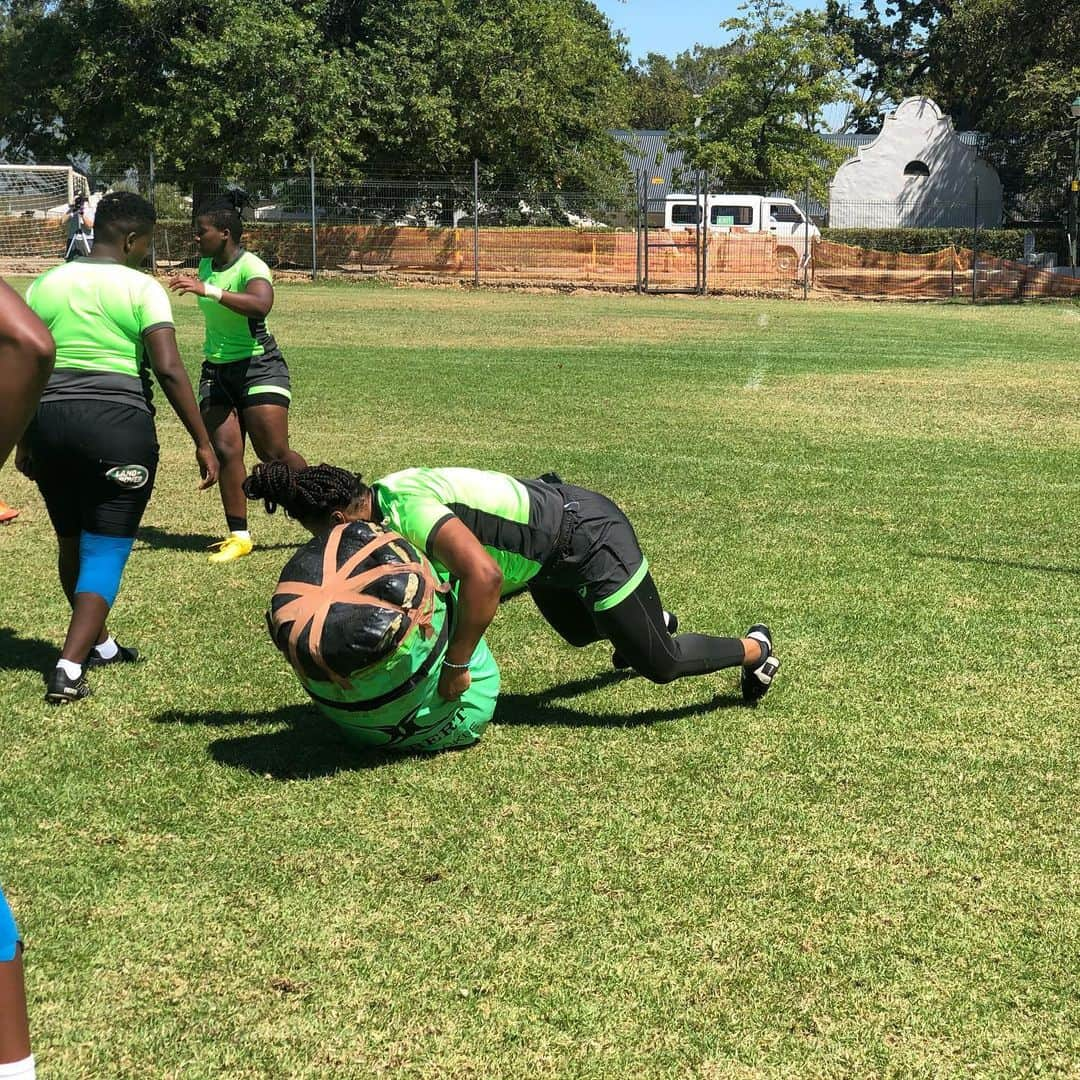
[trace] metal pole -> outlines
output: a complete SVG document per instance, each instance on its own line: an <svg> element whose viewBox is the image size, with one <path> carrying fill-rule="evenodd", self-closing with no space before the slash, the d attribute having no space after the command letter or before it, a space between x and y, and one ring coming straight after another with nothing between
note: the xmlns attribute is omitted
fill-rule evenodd
<svg viewBox="0 0 1080 1080"><path fill-rule="evenodd" d="M708 250L710 235L709 205L710 177L706 171L703 175L702 184L704 195L705 226L701 257L701 295L708 295Z"/></svg>
<svg viewBox="0 0 1080 1080"><path fill-rule="evenodd" d="M977 243L979 222L978 215L978 181L976 178L974 190L974 213L972 247L972 301L974 304L977 300L977 282L978 262Z"/></svg>
<svg viewBox="0 0 1080 1080"><path fill-rule="evenodd" d="M315 159L313 154L310 158L310 196L311 222L312 280L317 279L317 235L315 189Z"/></svg>
<svg viewBox="0 0 1080 1080"><path fill-rule="evenodd" d="M649 292L649 189L650 180L648 176L643 178L642 192L642 204L645 220L645 243L642 249L643 254L642 263L645 272L642 275L642 280L645 284L645 293ZM668 225L665 219L664 226Z"/></svg>
<svg viewBox="0 0 1080 1080"><path fill-rule="evenodd" d="M480 267L479 258L479 170L478 159L474 159L474 202L473 247L474 269L473 281L474 287L478 287L480 282L479 271Z"/></svg>
<svg viewBox="0 0 1080 1080"><path fill-rule="evenodd" d="M803 270L803 296L804 300L808 299L809 279L810 241L809 227L810 223L809 207L810 197L810 183L808 178L804 188L804 203L803 207L804 221L804 247Z"/></svg>
<svg viewBox="0 0 1080 1080"><path fill-rule="evenodd" d="M155 206L155 165L153 151L149 152L148 199L151 204ZM151 241L149 257L150 267L152 273L156 273L156 228L151 235Z"/></svg>
<svg viewBox="0 0 1080 1080"><path fill-rule="evenodd" d="M1078 197L1080 190L1080 117L1077 117L1074 132L1074 154L1073 173L1070 185L1070 212L1069 247L1071 276L1075 277L1077 269L1078 239L1077 233L1080 226L1077 207Z"/></svg>
<svg viewBox="0 0 1080 1080"><path fill-rule="evenodd" d="M641 291L641 220L640 191L641 185L640 170L636 170L634 174L633 186L634 212L635 246L635 290L639 295Z"/></svg>
<svg viewBox="0 0 1080 1080"><path fill-rule="evenodd" d="M703 201L701 191L701 173L699 169L695 175L695 200L697 208L695 232L695 292L701 293L701 257L702 219L704 214Z"/></svg>

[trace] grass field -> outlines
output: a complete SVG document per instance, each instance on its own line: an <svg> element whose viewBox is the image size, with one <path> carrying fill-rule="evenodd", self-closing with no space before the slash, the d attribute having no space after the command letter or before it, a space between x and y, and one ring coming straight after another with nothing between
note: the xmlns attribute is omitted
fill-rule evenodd
<svg viewBox="0 0 1080 1080"><path fill-rule="evenodd" d="M306 455L379 474L413 464L467 464L531 475L549 469L615 497L633 518L667 604L687 628L738 634L759 618L773 626L784 671L759 709L742 708L733 672L659 687L611 672L608 650L563 647L523 598L504 606L488 636L505 681L497 719L477 748L429 759L365 757L350 751L315 713L266 637L261 614L299 528L252 507L257 552L231 567L209 567L202 550L221 530L217 493L196 494L194 458L167 406L158 414L164 466L111 623L120 639L146 650L146 664L95 674L88 702L51 711L40 698L66 622L47 521L35 490L8 466L0 490L24 515L2 532L0 874L25 936L35 1050L43 1077L963 1077L1080 1076L1078 859L1080 642L1077 455L1080 450L1080 306L935 307L502 294L285 284L271 322L294 371L293 443ZM191 299L176 302L182 350L194 369L202 331Z"/></svg>

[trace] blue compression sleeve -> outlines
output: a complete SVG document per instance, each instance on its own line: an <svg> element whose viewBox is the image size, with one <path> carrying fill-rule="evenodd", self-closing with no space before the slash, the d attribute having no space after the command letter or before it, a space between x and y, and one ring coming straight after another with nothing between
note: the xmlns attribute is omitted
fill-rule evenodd
<svg viewBox="0 0 1080 1080"><path fill-rule="evenodd" d="M16 952L16 946L20 939L12 913L1 890L0 893L0 962L8 962L14 959Z"/></svg>
<svg viewBox="0 0 1080 1080"><path fill-rule="evenodd" d="M96 593L105 599L108 605L112 606L118 593L124 568L134 543L134 537L109 537L83 531L80 536L80 571L74 593L87 592Z"/></svg>

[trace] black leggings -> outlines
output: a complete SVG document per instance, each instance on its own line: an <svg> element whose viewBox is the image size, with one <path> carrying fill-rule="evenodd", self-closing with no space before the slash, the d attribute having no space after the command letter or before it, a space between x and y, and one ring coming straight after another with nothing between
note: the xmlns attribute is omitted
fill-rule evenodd
<svg viewBox="0 0 1080 1080"><path fill-rule="evenodd" d="M682 677L705 674L744 663L744 650L740 639L687 633L671 637L666 629L660 597L650 574L646 574L634 592L613 608L599 612L592 612L575 591L532 584L529 590L540 611L552 627L572 646L581 647L605 639L609 640L626 663L640 674L656 683L667 683Z"/></svg>

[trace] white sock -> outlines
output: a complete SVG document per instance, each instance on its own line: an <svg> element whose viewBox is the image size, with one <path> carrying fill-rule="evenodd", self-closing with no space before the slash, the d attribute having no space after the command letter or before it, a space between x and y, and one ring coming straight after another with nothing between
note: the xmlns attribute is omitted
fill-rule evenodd
<svg viewBox="0 0 1080 1080"><path fill-rule="evenodd" d="M111 659L119 653L119 648L113 636L109 635L105 641L95 646L94 650L100 659L107 660Z"/></svg>
<svg viewBox="0 0 1080 1080"><path fill-rule="evenodd" d="M80 678L83 672L83 666L62 658L57 661L56 667L64 671L70 680L76 680ZM4 1075L0 1072L0 1076Z"/></svg>
<svg viewBox="0 0 1080 1080"><path fill-rule="evenodd" d="M230 536L236 537L245 540L250 540L250 530L231 530Z"/></svg>
<svg viewBox="0 0 1080 1080"><path fill-rule="evenodd" d="M0 1079L5 1080L35 1080L35 1067L34 1058L32 1054L26 1058L16 1062L6 1063L0 1063Z"/></svg>

